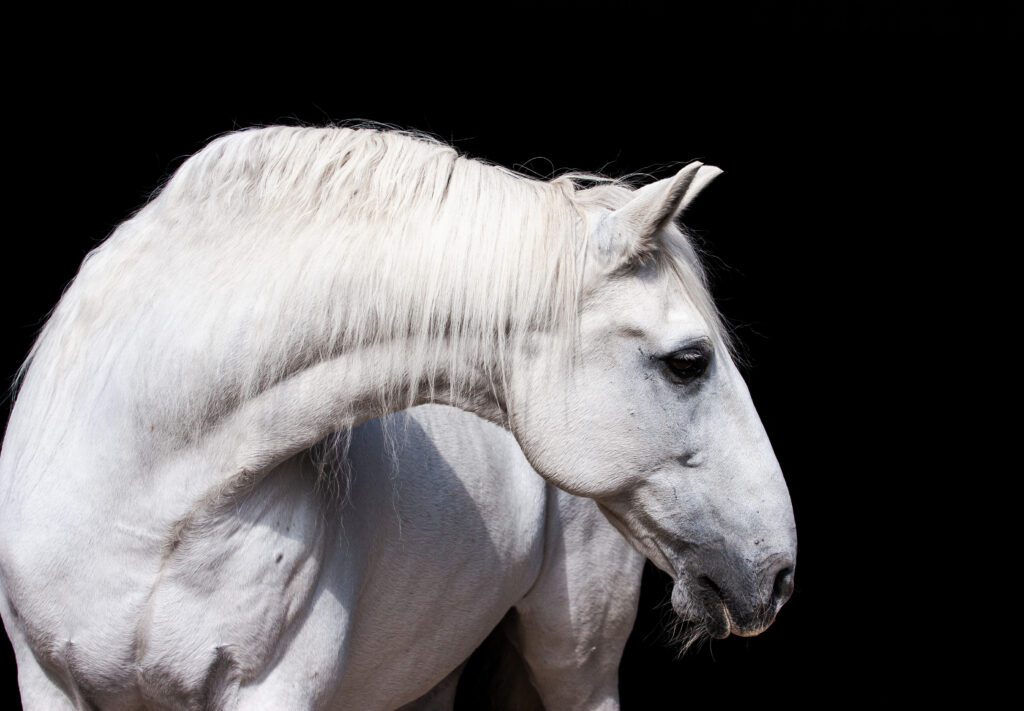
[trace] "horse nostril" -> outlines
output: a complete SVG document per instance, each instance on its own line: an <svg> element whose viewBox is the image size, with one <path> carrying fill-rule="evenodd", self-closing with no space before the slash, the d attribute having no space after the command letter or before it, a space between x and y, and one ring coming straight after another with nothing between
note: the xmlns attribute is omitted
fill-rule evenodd
<svg viewBox="0 0 1024 711"><path fill-rule="evenodd" d="M775 579L772 594L772 599L777 609L786 602L792 594L794 586L794 567L788 566L779 571Z"/></svg>

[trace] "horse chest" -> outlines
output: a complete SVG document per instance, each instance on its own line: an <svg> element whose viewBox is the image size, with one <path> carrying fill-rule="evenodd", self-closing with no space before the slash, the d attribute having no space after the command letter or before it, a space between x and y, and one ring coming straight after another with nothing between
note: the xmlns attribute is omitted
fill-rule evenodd
<svg viewBox="0 0 1024 711"><path fill-rule="evenodd" d="M461 663L535 582L543 564L546 495L544 482L531 471L484 459L465 442L446 442L439 436L427 439L438 452L418 452L407 443L397 478L384 488L373 486L374 494L360 500L361 490L354 491L352 514L343 527L361 535L350 544L373 552L358 575L360 586L353 592L352 621L345 631L344 666L338 673L337 698L345 700L345 708L392 708L420 696ZM353 453L360 472L377 468ZM364 532L372 532L373 544L360 539Z"/></svg>

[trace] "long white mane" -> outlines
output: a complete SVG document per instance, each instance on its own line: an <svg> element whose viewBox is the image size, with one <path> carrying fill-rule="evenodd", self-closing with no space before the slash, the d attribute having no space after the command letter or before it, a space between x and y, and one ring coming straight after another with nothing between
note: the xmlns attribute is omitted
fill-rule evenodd
<svg viewBox="0 0 1024 711"><path fill-rule="evenodd" d="M57 413L61 402L113 396L146 421L177 428L183 438L194 437L222 414L298 371L355 348L377 349L381 358L401 359L409 392L380 392L381 402L409 396L431 374L442 373L440 387L461 388L474 368L484 367L488 378L505 378L504 357L526 334L539 328L565 334L566 353L572 353L587 254L586 205L617 208L629 200L634 185L595 173L568 172L547 181L464 155L430 134L362 123L358 125L253 127L221 135L187 160L147 202L88 255L36 340L14 381L22 396L37 387L30 404ZM675 273L708 323L727 345L732 344L709 294L701 262L686 234L673 227L672 236L656 253L657 263ZM25 419L45 428L46 415Z"/></svg>

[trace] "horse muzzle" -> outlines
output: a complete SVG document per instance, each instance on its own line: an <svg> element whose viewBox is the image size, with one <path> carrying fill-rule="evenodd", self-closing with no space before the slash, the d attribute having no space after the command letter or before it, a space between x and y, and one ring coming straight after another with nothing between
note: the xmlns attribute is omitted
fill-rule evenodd
<svg viewBox="0 0 1024 711"><path fill-rule="evenodd" d="M672 593L673 610L682 618L703 623L710 636L720 639L733 634L746 637L759 635L772 624L778 612L791 596L794 588L795 558L787 554L775 554L756 567L722 555L700 556L687 565L685 574L678 577Z"/></svg>

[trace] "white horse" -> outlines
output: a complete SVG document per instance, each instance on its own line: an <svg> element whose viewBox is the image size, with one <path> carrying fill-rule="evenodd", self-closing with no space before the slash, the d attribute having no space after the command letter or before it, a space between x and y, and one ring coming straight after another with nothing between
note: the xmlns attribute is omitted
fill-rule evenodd
<svg viewBox="0 0 1024 711"><path fill-rule="evenodd" d="M331 502L329 477L314 487L293 464L310 447L370 419L430 401L466 409L510 430L533 468L556 487L593 500L628 541L674 578L673 607L714 636L757 634L769 625L791 591L797 541L788 491L705 284L699 259L674 219L719 170L693 162L673 176L639 187L579 172L545 182L467 157L425 135L371 128L277 126L227 133L187 160L153 198L89 254L42 330L19 374L20 385L0 457L0 613L14 645L24 703L30 708L314 708L349 707L347 681L370 671L352 656L361 621L352 616L361 596L379 594L332 575ZM417 574L400 569L387 584L407 585ZM388 628L361 632L384 640ZM247 518L241 507L262 502Z"/></svg>

